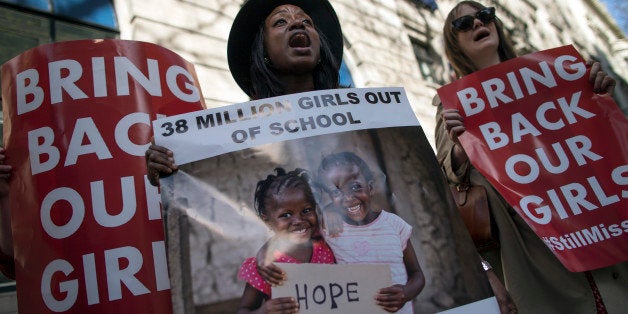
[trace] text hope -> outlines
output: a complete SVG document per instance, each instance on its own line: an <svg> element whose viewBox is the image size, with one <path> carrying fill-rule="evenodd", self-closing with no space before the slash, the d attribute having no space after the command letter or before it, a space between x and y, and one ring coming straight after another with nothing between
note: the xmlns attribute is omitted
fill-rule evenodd
<svg viewBox="0 0 628 314"><path fill-rule="evenodd" d="M294 287L296 298L300 305L304 310L319 308L325 308L331 310L336 310L340 309L338 300L343 298L343 302L351 303L360 301L359 296L359 287L357 282L351 282L339 283L334 282L327 284L309 284L305 283L301 284L295 284Z"/></svg>

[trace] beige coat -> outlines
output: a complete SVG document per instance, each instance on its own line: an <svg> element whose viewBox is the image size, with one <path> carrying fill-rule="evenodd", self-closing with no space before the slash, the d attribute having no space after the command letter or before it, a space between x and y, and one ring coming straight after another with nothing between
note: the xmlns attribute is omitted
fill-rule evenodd
<svg viewBox="0 0 628 314"><path fill-rule="evenodd" d="M585 314L596 313L594 298L590 287L584 273L574 273L566 270L545 244L505 200L499 194L483 175L482 175L468 162L457 169L452 168L451 154L454 143L449 139L439 115L443 108L437 95L432 103L438 106L436 118L436 135L437 157L446 174L449 182L458 183L469 166L471 184L486 186L491 214L498 231L496 229L500 242L500 248L492 252L483 253L484 257L491 262L497 271L501 270L505 285L516 303L520 313L572 313L581 313ZM628 261L613 266L591 271L609 313L628 313Z"/></svg>

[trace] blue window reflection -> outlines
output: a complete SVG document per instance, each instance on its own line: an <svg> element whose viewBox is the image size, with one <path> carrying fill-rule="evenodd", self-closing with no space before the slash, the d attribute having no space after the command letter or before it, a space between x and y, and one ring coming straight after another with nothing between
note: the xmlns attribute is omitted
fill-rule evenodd
<svg viewBox="0 0 628 314"><path fill-rule="evenodd" d="M343 59L340 67L339 74L340 78L339 79L339 83L341 87L355 87L351 74Z"/></svg>
<svg viewBox="0 0 628 314"><path fill-rule="evenodd" d="M0 0L0 2L11 3L20 6L51 13L55 15L68 17L85 22L94 24L114 29L118 28L113 5L111 0Z"/></svg>
<svg viewBox="0 0 628 314"><path fill-rule="evenodd" d="M52 10L50 2L47 0L2 0L1 2L11 3L16 5L30 8L49 12Z"/></svg>
<svg viewBox="0 0 628 314"><path fill-rule="evenodd" d="M117 25L113 8L113 6L110 0L53 0L54 9L55 13L88 22L112 28L117 28Z"/></svg>

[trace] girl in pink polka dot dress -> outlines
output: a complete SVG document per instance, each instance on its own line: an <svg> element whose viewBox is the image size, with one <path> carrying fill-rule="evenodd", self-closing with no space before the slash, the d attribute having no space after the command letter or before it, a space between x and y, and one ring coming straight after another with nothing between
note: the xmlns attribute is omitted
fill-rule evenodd
<svg viewBox="0 0 628 314"><path fill-rule="evenodd" d="M320 235L318 217L316 211L316 202L309 183L309 178L306 171L298 169L288 172L281 168L276 168L276 175L272 174L257 183L255 195L255 206L258 215L274 233L261 250L264 254L257 254L265 259L261 264L269 264L273 262L292 263L309 263L332 264L336 262L331 250ZM247 282L242 297L238 313L270 313L278 311L285 313L295 313L298 309L298 302L293 298L287 297L271 299L271 285L265 281L257 270L257 257L251 257L245 260L237 276Z"/></svg>

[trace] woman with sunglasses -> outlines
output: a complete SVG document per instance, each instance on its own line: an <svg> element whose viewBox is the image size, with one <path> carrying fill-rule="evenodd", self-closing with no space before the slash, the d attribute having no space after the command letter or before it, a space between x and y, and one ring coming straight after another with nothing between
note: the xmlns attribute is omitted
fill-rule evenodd
<svg viewBox="0 0 628 314"><path fill-rule="evenodd" d="M458 138L465 130L464 122L458 110L452 109L443 110L438 95L433 101L438 107L436 118L436 135L437 157L450 182L461 182L462 176L469 173L471 184L486 186L491 214L500 243L499 249L480 253L495 268L487 273L503 312L517 311L507 306L507 294L498 293L501 285L496 276L502 279L520 313L626 313L628 288L626 263L584 273L573 273L568 271L515 211L471 164ZM446 55L454 69L457 76L461 77L517 56L505 35L501 21L496 17L494 8L484 6L474 1L462 1L453 8L446 19L443 31ZM611 93L616 82L601 71L600 63L592 63L590 79L595 92Z"/></svg>

